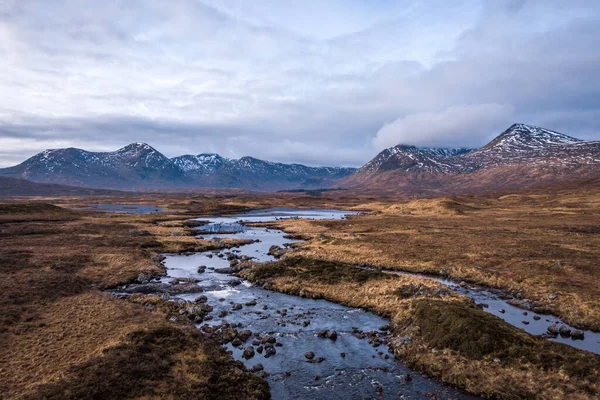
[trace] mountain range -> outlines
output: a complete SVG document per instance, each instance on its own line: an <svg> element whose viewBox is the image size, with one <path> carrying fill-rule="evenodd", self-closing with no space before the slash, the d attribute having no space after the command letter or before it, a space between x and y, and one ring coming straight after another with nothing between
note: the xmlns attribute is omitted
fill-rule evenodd
<svg viewBox="0 0 600 400"><path fill-rule="evenodd" d="M600 142L580 140L551 130L524 124L514 124L485 146L477 149L466 148L450 149L398 145L384 150L360 169L333 167L313 167L297 164L287 164L265 161L250 157L231 159L215 154L186 155L169 158L145 143L134 143L113 152L93 152L72 148L47 150L32 157L17 166L0 169L0 176L24 179L35 182L67 185L80 187L140 191L168 189L172 190L196 188L235 188L262 191L339 187L365 193L400 194L416 196L483 192L532 188L539 185L600 178Z"/></svg>
<svg viewBox="0 0 600 400"><path fill-rule="evenodd" d="M186 155L170 159L146 143L133 143L113 152L91 152L74 148L47 150L32 157L17 166L0 169L0 176L25 179L35 182L49 183L91 188L135 190L175 189L212 187L217 188L238 188L261 191L282 190L287 189L328 187L355 172L354 168L322 167L310 167L298 164L285 164L265 161L250 157L243 157L238 160L225 158L215 154Z"/></svg>
<svg viewBox="0 0 600 400"><path fill-rule="evenodd" d="M563 181L600 177L600 142L580 140L561 133L534 126L522 124L514 124L485 146L477 149L438 149L399 145L385 150L341 183L341 187L380 193L401 193L413 195L422 195L472 193L487 191L521 189Z"/></svg>

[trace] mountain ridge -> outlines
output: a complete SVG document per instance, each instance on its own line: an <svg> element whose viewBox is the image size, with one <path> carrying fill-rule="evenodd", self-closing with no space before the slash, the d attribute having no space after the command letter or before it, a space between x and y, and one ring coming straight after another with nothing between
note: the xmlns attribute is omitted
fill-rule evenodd
<svg viewBox="0 0 600 400"><path fill-rule="evenodd" d="M143 142L135 142L111 152L92 152L76 148L50 149L37 154L16 166L0 169L0 176L26 179L34 182L60 184L92 188L139 190L204 188L210 187L221 188L237 188L253 190L273 190L326 187L354 172L354 168L328 167L310 167L299 164L290 164L276 163L246 156L237 160L226 158L214 153L205 153L168 158L153 147Z"/></svg>
<svg viewBox="0 0 600 400"><path fill-rule="evenodd" d="M517 123L511 126L487 144L477 149L442 149L420 148L414 146L398 145L382 151L353 175L343 180L341 187L352 189L416 195L467 193L498 189L511 189L539 184L552 183L567 179L593 178L600 175L600 141L585 141L557 132L531 125Z"/></svg>

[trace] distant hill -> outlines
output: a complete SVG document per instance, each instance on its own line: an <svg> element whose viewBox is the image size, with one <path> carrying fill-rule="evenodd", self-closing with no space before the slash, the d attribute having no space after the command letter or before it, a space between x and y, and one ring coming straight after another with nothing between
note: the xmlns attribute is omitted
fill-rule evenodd
<svg viewBox="0 0 600 400"><path fill-rule="evenodd" d="M64 185L37 183L18 178L0 177L0 197L27 196L91 196L114 195L121 195L125 194L124 192L98 189L89 189Z"/></svg>
<svg viewBox="0 0 600 400"><path fill-rule="evenodd" d="M74 148L47 150L32 157L17 166L0 169L0 176L20 178L36 182L71 185L81 187L135 190L142 191L162 189L219 188L237 188L261 191L296 189L306 189L331 186L356 171L351 168L321 167L310 167L298 164L284 164L265 161L250 157L244 157L238 160L228 159L215 154L186 155L170 159L145 143L133 143L114 152L91 152Z"/></svg>
<svg viewBox="0 0 600 400"><path fill-rule="evenodd" d="M514 124L488 144L478 149L434 149L400 145L385 150L351 176L341 182L340 187L380 193L418 195L428 195L484 192L489 191L523 189L569 181L589 179L600 177L600 142L580 140L551 130L523 124Z"/></svg>

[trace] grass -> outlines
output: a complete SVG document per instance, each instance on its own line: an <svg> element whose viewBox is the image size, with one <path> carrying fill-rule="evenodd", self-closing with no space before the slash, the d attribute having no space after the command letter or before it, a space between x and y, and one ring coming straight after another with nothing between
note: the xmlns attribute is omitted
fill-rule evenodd
<svg viewBox="0 0 600 400"><path fill-rule="evenodd" d="M340 221L277 221L275 225L290 233L313 239L300 245L302 256L352 264L367 264L373 267L447 276L473 283L502 289L517 296L530 299L538 312L550 312L579 327L600 330L600 266L597 261L600 253L600 192L570 192L565 194L531 195L479 196L413 200L400 202L371 202L355 207L372 210L367 214Z"/></svg>
<svg viewBox="0 0 600 400"><path fill-rule="evenodd" d="M600 357L560 344L533 337L476 307L467 298L446 290L440 285L424 278L401 275L390 275L375 271L361 271L350 265L300 257L288 257L278 262L257 266L241 273L246 278L281 292L326 299L353 307L363 308L391 318L393 335L392 342L395 354L411 367L475 394L491 398L510 399L596 399L600 394Z"/></svg>
<svg viewBox="0 0 600 400"><path fill-rule="evenodd" d="M152 312L142 305L117 299L102 290L136 279L140 275L160 275L164 269L154 258L158 253L212 249L222 246L235 246L235 240L218 244L197 239L192 235L184 215L141 215L109 214L71 210L51 204L14 202L0 205L0 289L0 388L3 398L12 399L35 398L138 398L143 396L156 397L201 398L221 397L268 398L268 387L264 381L248 373L212 341L194 334L180 324L167 322L167 314L158 311ZM182 236L173 236L173 232L182 232Z"/></svg>
<svg viewBox="0 0 600 400"><path fill-rule="evenodd" d="M355 307L362 307L392 319L396 354L412 367L467 390L493 398L589 399L598 397L598 357L568 347L535 339L472 306L466 299L429 280L353 268L358 264L445 276L502 289L532 301L537 310L553 312L574 325L600 330L600 267L597 262L600 251L600 193L596 190L569 189L561 192L458 197L433 199L398 199L352 195L344 192L324 193L318 197L301 194L246 194L158 195L8 199L0 207L0 346L0 391L9 399L40 397L60 398L141 397L207 397L205 390L230 398L229 380L242 398L264 395L262 385L221 352L216 344L196 336L183 325L166 321L179 313L160 305L150 312L143 301L124 302L101 291L136 279L139 274L154 275L163 273L155 258L158 253L208 250L223 245L194 238L192 229L200 224L185 222L188 218L274 207L335 208L366 211L363 215L340 221L287 220L268 224L309 240L295 245L297 258L286 256L279 262L243 271L249 279L287 293L322 298ZM166 214L150 215L106 214L68 209L95 203L153 204L166 209ZM147 371L148 386L134 383ZM231 240L225 246L240 244ZM115 381L122 375L124 384Z"/></svg>

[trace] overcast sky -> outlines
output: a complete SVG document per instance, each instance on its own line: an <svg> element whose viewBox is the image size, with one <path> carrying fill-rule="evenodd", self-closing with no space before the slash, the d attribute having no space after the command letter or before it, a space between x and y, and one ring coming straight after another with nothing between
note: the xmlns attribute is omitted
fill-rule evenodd
<svg viewBox="0 0 600 400"><path fill-rule="evenodd" d="M424 146L473 147L482 145L516 121L537 125L586 139L600 140L600 2L596 0L149 0L0 0L0 166L13 165L46 148L77 147L92 150L113 150L135 141L147 142L168 156L214 152L230 157L253 156L277 161L324 165L359 166L383 149L400 143Z"/></svg>

